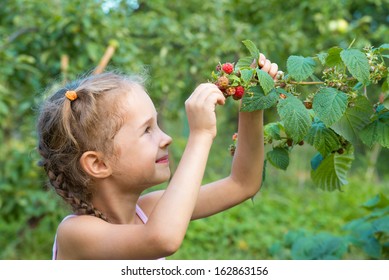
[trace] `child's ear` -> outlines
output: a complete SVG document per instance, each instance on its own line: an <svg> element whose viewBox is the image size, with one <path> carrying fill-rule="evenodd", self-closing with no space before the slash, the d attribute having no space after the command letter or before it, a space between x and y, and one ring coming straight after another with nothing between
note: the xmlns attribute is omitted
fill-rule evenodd
<svg viewBox="0 0 389 280"><path fill-rule="evenodd" d="M105 161L102 154L100 152L92 151L88 151L83 153L80 159L80 163L84 171L89 175L95 178L105 178L111 175L112 171L110 167Z"/></svg>

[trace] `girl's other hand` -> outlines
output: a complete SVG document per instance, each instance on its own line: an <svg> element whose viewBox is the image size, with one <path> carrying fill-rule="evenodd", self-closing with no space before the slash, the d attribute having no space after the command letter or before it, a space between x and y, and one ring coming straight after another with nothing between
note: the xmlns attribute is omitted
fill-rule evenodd
<svg viewBox="0 0 389 280"><path fill-rule="evenodd" d="M268 59L262 53L260 54L259 65L263 71L267 72L273 79L274 80L276 80L276 78L278 70L278 65L275 63L273 63Z"/></svg>

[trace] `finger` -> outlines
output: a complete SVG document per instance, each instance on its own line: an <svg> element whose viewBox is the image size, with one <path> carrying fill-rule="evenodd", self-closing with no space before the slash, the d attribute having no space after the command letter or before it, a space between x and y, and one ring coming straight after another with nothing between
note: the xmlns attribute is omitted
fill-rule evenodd
<svg viewBox="0 0 389 280"><path fill-rule="evenodd" d="M271 63L271 65L268 73L269 73L270 76L275 80L276 80L278 69L278 65L275 63Z"/></svg>
<svg viewBox="0 0 389 280"><path fill-rule="evenodd" d="M271 63L270 60L266 59L265 63L262 67L261 69L266 72L270 72L269 71L271 67Z"/></svg>
<svg viewBox="0 0 389 280"><path fill-rule="evenodd" d="M258 64L260 67L260 68L264 66L266 62L266 59L265 54L264 56L261 52L260 54Z"/></svg>
<svg viewBox="0 0 389 280"><path fill-rule="evenodd" d="M210 102L215 105L217 104L220 105L224 105L226 99L222 92L217 88L217 90L215 91L211 91L209 95L207 97L205 101L206 102Z"/></svg>

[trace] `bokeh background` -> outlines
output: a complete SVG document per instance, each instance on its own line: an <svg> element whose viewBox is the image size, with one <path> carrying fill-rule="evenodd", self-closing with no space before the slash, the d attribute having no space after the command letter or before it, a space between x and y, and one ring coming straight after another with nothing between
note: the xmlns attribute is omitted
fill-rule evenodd
<svg viewBox="0 0 389 280"><path fill-rule="evenodd" d="M106 69L117 69L126 73L145 73L149 75L147 88L160 113L162 128L175 139L170 150L173 171L184 148L188 132L183 103L198 83L206 82L218 61L235 61L248 54L241 42L246 39L252 40L264 54L284 69L289 55L313 56L334 46L347 47L355 38L354 47L379 46L389 42L389 0L329 0L325 2L318 0L263 1L253 0L177 1L93 0L0 0L0 259L50 259L52 242L58 223L70 210L52 191L45 188L46 180L44 173L37 165L35 122L39 105L48 90L95 68L108 48L115 51ZM388 150L375 147L372 151L362 147L357 148L356 157L349 175L349 184L343 187L343 191L327 192L317 188L310 179L310 159L315 151L305 144L294 149L288 170L281 171L269 166L266 171L266 180L256 197L232 209L209 218L192 222L181 249L169 259L388 259L389 235L388 205L389 183ZM236 130L238 109L236 102L228 102L227 106L218 110L218 136L212 149L203 183L221 178L229 174L231 158L228 149L232 135ZM269 109L265 114L265 122L274 121L276 114Z"/></svg>

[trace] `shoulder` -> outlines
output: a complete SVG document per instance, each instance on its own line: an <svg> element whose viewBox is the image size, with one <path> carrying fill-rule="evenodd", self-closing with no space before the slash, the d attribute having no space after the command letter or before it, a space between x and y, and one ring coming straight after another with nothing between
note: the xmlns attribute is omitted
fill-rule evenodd
<svg viewBox="0 0 389 280"><path fill-rule="evenodd" d="M158 202L160 198L161 198L165 191L163 190L157 190L159 191L154 191L141 196L138 201L137 203L144 213L148 216L151 214L155 206Z"/></svg>
<svg viewBox="0 0 389 280"><path fill-rule="evenodd" d="M78 216L71 216L63 221L58 227L57 234L58 258L63 259L74 259L83 258L82 254L84 250L78 250L81 248L85 249L86 252L89 248L89 247L93 247L94 233L104 231L104 228L108 226L109 224L101 219L93 216L85 215ZM81 254L79 255L75 255L76 252Z"/></svg>

